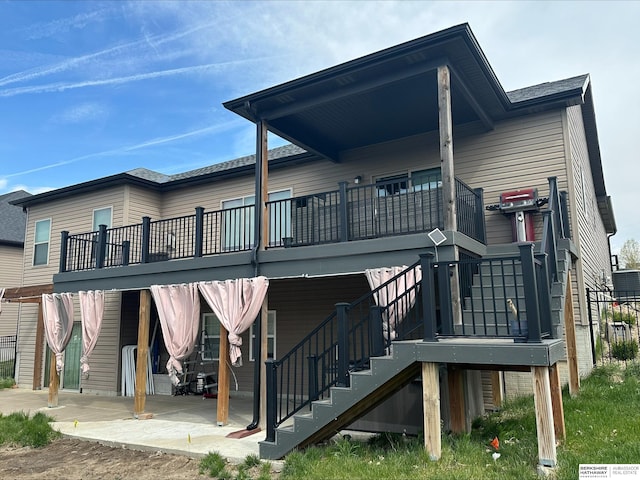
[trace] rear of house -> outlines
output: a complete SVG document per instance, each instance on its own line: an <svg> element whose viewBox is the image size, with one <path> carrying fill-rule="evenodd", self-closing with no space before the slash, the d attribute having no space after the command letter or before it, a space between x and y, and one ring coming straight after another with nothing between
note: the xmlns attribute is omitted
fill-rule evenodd
<svg viewBox="0 0 640 480"><path fill-rule="evenodd" d="M611 270L607 236L615 233L615 221L602 173L589 76L585 75L504 93L467 25L462 25L224 104L257 125L258 145L257 154L173 176L140 169L41 194L16 202L29 212L22 269L24 287L53 285L55 292L103 289L107 296L102 332L91 360L91 377L81 380L77 361L66 361L61 387L101 395L122 395L122 348L137 343L139 291L157 285L266 276L269 280L265 358L280 359L344 302L350 303L370 292L365 270L415 264L421 253L431 252L445 260L489 258L517 251L513 214L493 208L502 193L536 188L539 199L564 199L563 238L571 275L580 374L585 375L593 365L585 289ZM46 385L44 345L38 338L38 306L24 305L21 312L18 383L22 386ZM531 391L530 374L506 373L500 388L489 374L470 373L466 381L477 391L468 397L471 415L491 406L496 388L509 395ZM253 326L242 335L244 366L233 368L232 387L240 395L257 396ZM221 326L203 301L197 352L199 361L216 363ZM154 310L149 330L153 370L161 375L168 357ZM525 212L531 227L525 240L545 244L544 200ZM412 419L392 425L374 413L359 425L389 429L421 426L421 408ZM450 72L449 126L443 114L441 72ZM293 143L266 152L266 129ZM440 246L428 234L438 227L446 240ZM562 316L556 333L546 332L554 338L562 337ZM78 352L77 335L66 352ZM404 394L413 384L405 381Z"/></svg>

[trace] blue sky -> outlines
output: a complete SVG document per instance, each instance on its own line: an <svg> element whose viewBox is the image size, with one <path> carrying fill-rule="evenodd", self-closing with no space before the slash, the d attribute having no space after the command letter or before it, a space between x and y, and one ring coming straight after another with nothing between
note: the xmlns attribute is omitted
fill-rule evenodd
<svg viewBox="0 0 640 480"><path fill-rule="evenodd" d="M469 23L504 88L509 90L586 73L591 74L607 191L612 195L619 231L611 240L616 251L628 237L640 240L640 228L635 208L640 201L636 138L640 133L640 98L636 86L640 73L640 51L636 37L636 22L640 15L640 2L506 2L390 1L386 2L294 1L279 2L167 1L0 1L0 194L21 188L37 193L141 167L171 174L254 153L255 131L252 124L221 107L222 102L463 22Z"/></svg>

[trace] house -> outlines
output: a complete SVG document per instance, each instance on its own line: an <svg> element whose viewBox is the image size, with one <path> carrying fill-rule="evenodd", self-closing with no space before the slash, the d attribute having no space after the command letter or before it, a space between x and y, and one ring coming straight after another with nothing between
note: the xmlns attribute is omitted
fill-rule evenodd
<svg viewBox="0 0 640 480"><path fill-rule="evenodd" d="M291 449L318 441L357 420L359 428L423 428L432 458L439 457L440 416L452 430L464 430L487 404L498 403L503 393L531 391L533 374L541 428L540 463L555 465L554 419L542 405L558 405L550 386L568 380L572 386L593 367L585 289L603 271L611 271L607 236L616 232L612 203L605 189L589 75L582 75L505 93L469 26L462 24L223 104L256 125L256 154L177 175L162 175L142 168L17 200L29 213L25 244L24 285L62 292L103 289L107 296L103 328L92 358L92 375L81 383L73 369L63 374L62 387L103 395L120 395L121 349L127 345L150 346L160 371L167 357L158 333L156 312L147 303L149 286L266 276L270 281L259 322L242 335L245 365L232 370L237 395L252 395L268 432L260 454L276 459ZM24 309L20 321L22 345L18 383L23 386L43 377L37 335L37 309ZM215 361L225 333L203 301L198 361ZM400 403L408 419L389 419L376 407L385 401ZM268 150L267 131L290 141L290 145ZM396 274L380 284L382 272ZM151 310L149 325L140 312Z"/></svg>
<svg viewBox="0 0 640 480"><path fill-rule="evenodd" d="M31 194L23 190L0 195L0 302L4 297L6 289L19 286L22 280L22 273L24 238L26 219L26 213L20 207L10 204L11 201L23 198ZM0 378L13 377L15 368L16 337L19 311L19 304L0 303L0 374Z"/></svg>

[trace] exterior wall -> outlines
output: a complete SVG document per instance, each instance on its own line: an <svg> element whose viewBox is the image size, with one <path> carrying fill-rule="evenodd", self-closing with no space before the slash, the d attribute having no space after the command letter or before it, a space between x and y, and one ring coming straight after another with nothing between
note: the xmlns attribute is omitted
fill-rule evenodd
<svg viewBox="0 0 640 480"><path fill-rule="evenodd" d="M0 288L11 288L21 286L22 276L23 248L19 247L0 245ZM15 335L18 321L19 308L19 304L2 302L2 313L0 313L0 336L11 335Z"/></svg>

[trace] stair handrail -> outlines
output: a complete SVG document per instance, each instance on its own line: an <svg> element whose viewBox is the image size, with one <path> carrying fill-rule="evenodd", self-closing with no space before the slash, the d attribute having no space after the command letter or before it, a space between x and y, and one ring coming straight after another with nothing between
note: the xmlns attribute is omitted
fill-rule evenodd
<svg viewBox="0 0 640 480"><path fill-rule="evenodd" d="M266 360L267 380L266 441L274 441L276 428L304 408L311 406L311 402L325 398L332 386L348 386L350 371L365 368L372 356L383 356L393 341L403 339L417 331L422 326L421 315L416 314L420 309L419 281L414 283L411 289L395 297L384 307L377 305L375 300L382 290L387 289L406 275L415 275L420 266L419 260L378 287L350 303L338 303L335 310L279 360L271 359ZM391 309L403 308L406 312L410 294L415 298L412 311L416 313L414 322L409 322L404 326L406 319L393 329L387 312ZM382 333L395 330L394 335ZM288 384L294 382L293 388Z"/></svg>

